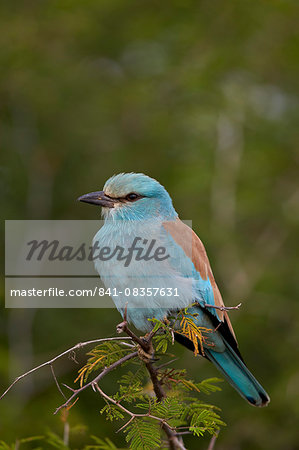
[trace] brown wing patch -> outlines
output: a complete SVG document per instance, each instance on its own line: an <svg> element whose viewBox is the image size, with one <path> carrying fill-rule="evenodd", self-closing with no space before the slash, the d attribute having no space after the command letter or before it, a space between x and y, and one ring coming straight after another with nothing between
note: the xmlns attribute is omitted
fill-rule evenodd
<svg viewBox="0 0 299 450"><path fill-rule="evenodd" d="M225 305L213 275L205 248L202 242L192 229L179 219L174 220L176 221L168 221L163 223L164 228L172 237L177 244L182 248L185 253L192 261L196 270L200 273L201 278L204 280L210 279L211 285L213 290L215 305L221 307ZM217 310L217 315L222 322L226 319L228 326L234 338L236 339L230 320L226 311Z"/></svg>
<svg viewBox="0 0 299 450"><path fill-rule="evenodd" d="M166 230L172 237L179 246L183 249L185 253L192 261L196 269L200 274L203 280L207 280L209 273L208 268L209 264L206 252L204 247L201 241L191 228L185 224L179 219L173 221L164 222L163 225Z"/></svg>

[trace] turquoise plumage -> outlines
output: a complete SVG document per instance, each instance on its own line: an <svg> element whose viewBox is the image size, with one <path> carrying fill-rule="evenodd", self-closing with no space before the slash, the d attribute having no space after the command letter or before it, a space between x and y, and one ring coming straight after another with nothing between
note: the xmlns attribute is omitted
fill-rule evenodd
<svg viewBox="0 0 299 450"><path fill-rule="evenodd" d="M113 176L107 181L102 191L94 192L82 196L78 200L101 206L105 222L94 238L100 248L104 247L128 249L136 237L141 250L141 244L154 242L155 248L165 249L164 259L154 258L147 260L137 257L141 255L136 248L130 264L126 265L121 258L95 259L95 266L105 285L111 289L113 301L122 315L127 306L127 320L140 330L147 333L151 328L153 323L148 320L154 317L161 320L181 309L189 307L188 312L197 327L203 327L213 330L209 335L208 343L203 342L203 356L210 360L244 399L254 406L265 406L269 401L269 396L247 368L240 354L234 332L227 313L218 308L224 306L220 292L216 284L204 246L198 237L189 226L180 221L168 193L162 185L155 180L143 174L126 173ZM176 333L176 340L190 349L194 349L194 343L181 334ZM157 289L158 295L154 295L153 289ZM169 295L162 295L163 292L172 293Z"/></svg>

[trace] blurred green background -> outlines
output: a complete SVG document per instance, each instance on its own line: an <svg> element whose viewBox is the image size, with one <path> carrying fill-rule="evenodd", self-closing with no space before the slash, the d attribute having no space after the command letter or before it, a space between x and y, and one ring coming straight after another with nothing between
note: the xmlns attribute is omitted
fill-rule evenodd
<svg viewBox="0 0 299 450"><path fill-rule="evenodd" d="M0 165L1 209L3 219L100 219L99 210L75 202L79 195L101 188L108 177L121 171L140 171L158 179L168 190L182 219L192 219L194 229L205 243L218 283L228 306L243 301L242 309L231 314L242 353L248 365L269 392L271 399L269 407L261 410L250 407L224 382L223 391L206 398L223 409L222 416L228 426L220 432L216 448L220 450L290 450L299 449L299 431L298 222L299 218L298 151L299 134L298 121L299 49L298 2L287 0L222 2L218 0L128 1L118 0L1 1L0 63L1 161ZM17 375L76 343L87 339L112 335L120 317L116 311L70 310L6 310L2 301L0 318L0 366L1 390ZM10 441L23 437L41 434L48 428L62 434L63 422L51 412L62 402L48 370L44 369L41 373L23 382L0 403L0 438ZM99 413L103 402L87 391L70 414L71 427L83 423L88 429L76 429L73 447L78 449L87 435L108 436L121 447L125 441ZM176 346L174 351L180 356L177 367L186 367L195 380L219 375L213 365ZM56 366L62 381L73 382L78 366L66 358ZM189 449L207 448L208 437L201 440L189 437L185 443ZM105 385L111 388L118 375L113 373ZM79 363L85 359L83 350L78 356Z"/></svg>

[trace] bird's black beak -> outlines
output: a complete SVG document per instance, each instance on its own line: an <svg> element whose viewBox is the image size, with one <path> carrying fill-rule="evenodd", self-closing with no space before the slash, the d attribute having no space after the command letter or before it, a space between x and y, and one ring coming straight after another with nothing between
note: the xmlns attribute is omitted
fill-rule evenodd
<svg viewBox="0 0 299 450"><path fill-rule="evenodd" d="M114 206L115 200L105 195L104 191L99 191L97 192L93 192L80 196L77 200L79 201L88 203L101 206L104 207L113 208Z"/></svg>

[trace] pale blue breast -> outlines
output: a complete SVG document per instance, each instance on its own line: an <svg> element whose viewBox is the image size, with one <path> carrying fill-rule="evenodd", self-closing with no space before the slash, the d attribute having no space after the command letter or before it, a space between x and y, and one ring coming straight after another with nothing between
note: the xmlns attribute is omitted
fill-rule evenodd
<svg viewBox="0 0 299 450"><path fill-rule="evenodd" d="M128 249L136 237L147 239L149 243L154 239L156 240L155 249L159 246L165 248L170 257L161 262L153 259L148 261L132 259L128 267L125 267L124 263L114 258L108 261L96 260L95 266L105 286L123 293L127 287L131 290L131 295L124 295L112 296L114 303L122 314L127 302L128 318L136 327L145 331L152 327L146 318L155 317L162 319L171 309L187 307L192 301L192 280L184 276L174 267L170 264L175 248L174 244L169 245L166 234L162 227L162 222L157 220L139 222L107 221L95 236L94 241L98 241L99 247L106 246L113 248L119 246ZM133 289L140 291L148 288L158 290L158 294L140 296L133 295ZM161 289L179 289L179 297L158 295Z"/></svg>
<svg viewBox="0 0 299 450"><path fill-rule="evenodd" d="M169 257L163 261L152 260L148 261L132 259L127 268L123 263L115 258L107 261L95 260L95 267L106 287L124 293L119 295L111 295L117 308L122 314L127 303L128 320L134 324L139 330L148 331L151 327L151 323L146 319L155 317L161 320L171 311L187 307L197 300L208 301L212 291L209 280L202 280L200 276L196 271L191 261L162 226L162 220L157 219L140 223L134 221L107 221L95 236L94 241L98 241L99 247L108 246L112 249L118 246L128 249L132 244L134 238L139 237L146 239L150 242L154 239L157 246L164 247ZM135 287L135 293L147 288L158 289L158 295L132 295ZM172 295L168 296L159 296L160 288L173 293L177 292L179 296ZM131 290L129 295L124 295L125 289L127 294Z"/></svg>

